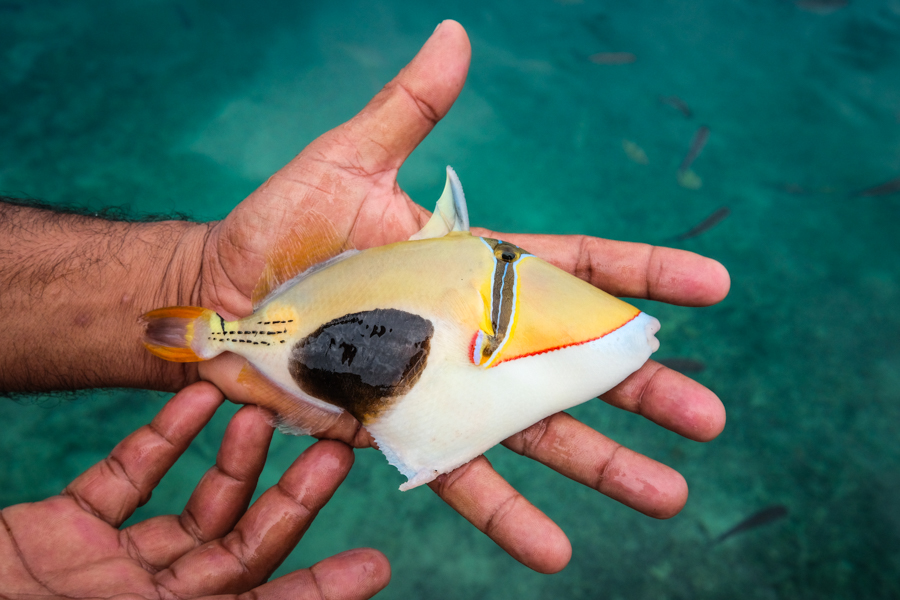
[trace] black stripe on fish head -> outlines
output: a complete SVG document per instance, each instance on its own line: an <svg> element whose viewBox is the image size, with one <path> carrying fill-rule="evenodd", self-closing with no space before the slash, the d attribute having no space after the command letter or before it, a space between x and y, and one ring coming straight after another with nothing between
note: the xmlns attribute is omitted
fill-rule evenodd
<svg viewBox="0 0 900 600"><path fill-rule="evenodd" d="M321 326L294 346L289 358L288 368L293 379L302 390L314 397L345 409L364 424L373 420L396 398L405 394L415 385L425 368L434 330L432 322L417 315L396 309L377 309L342 316Z"/></svg>
<svg viewBox="0 0 900 600"><path fill-rule="evenodd" d="M516 265L523 256L531 256L527 251L511 243L491 238L482 238L493 253L495 261L494 271L492 275L492 290L490 310L490 317L492 333L486 335L481 350L481 356L479 364L484 364L496 353L507 336L513 319L515 308L515 292L517 276Z"/></svg>

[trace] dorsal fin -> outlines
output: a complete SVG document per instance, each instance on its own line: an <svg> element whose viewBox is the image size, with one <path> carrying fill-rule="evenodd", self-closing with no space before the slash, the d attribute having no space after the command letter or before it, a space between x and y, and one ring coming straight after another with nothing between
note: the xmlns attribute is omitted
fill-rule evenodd
<svg viewBox="0 0 900 600"><path fill-rule="evenodd" d="M251 297L254 310L301 274L319 264L332 259L350 249L349 242L340 236L331 221L319 212L310 210L304 213L288 232L278 240L266 257L266 264Z"/></svg>
<svg viewBox="0 0 900 600"><path fill-rule="evenodd" d="M417 240L441 237L453 231L469 231L469 222L466 201L460 181L452 167L446 166L447 176L444 190L436 205L433 215L422 229L408 239Z"/></svg>

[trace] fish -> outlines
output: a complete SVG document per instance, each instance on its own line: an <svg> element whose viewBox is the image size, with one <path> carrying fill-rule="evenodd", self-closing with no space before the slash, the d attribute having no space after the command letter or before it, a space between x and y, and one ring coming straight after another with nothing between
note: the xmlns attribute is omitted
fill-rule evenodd
<svg viewBox="0 0 900 600"><path fill-rule="evenodd" d="M664 366L682 373L698 373L705 370L705 364L701 361L695 359L680 357L667 358L657 359L657 361Z"/></svg>
<svg viewBox="0 0 900 600"><path fill-rule="evenodd" d="M717 544L735 535L779 520L787 516L789 512L785 505L777 504L765 508L753 514L714 539L713 544Z"/></svg>
<svg viewBox="0 0 900 600"><path fill-rule="evenodd" d="M730 209L727 207L721 207L697 225L689 230L675 237L675 240L682 241L700 235L713 227L730 215Z"/></svg>
<svg viewBox="0 0 900 600"><path fill-rule="evenodd" d="M683 171L679 170L676 175L676 179L679 185L687 189L696 190L702 188L702 180L692 169L687 169Z"/></svg>
<svg viewBox="0 0 900 600"><path fill-rule="evenodd" d="M710 131L709 127L703 125L698 128L693 138L688 152L678 169L679 173L687 172L693 163L699 156L703 149L708 139Z"/></svg>
<svg viewBox="0 0 900 600"><path fill-rule="evenodd" d="M626 139L623 139L622 144L624 150L629 159L638 164L646 165L649 164L649 160L644 150L636 143Z"/></svg>
<svg viewBox="0 0 900 600"><path fill-rule="evenodd" d="M900 192L900 177L875 186L854 193L851 197L874 197L888 195Z"/></svg>
<svg viewBox="0 0 900 600"><path fill-rule="evenodd" d="M682 113L685 118L691 118L693 113L689 106L681 99L678 97L673 95L671 96L659 96L659 102L672 107Z"/></svg>
<svg viewBox="0 0 900 600"><path fill-rule="evenodd" d="M795 5L800 9L822 15L827 15L847 6L849 0L796 0Z"/></svg>
<svg viewBox="0 0 900 600"><path fill-rule="evenodd" d="M690 167L699 156L707 142L710 131L708 127L704 125L699 127L694 136L687 154L683 160L677 172L677 180L680 185L688 189L699 189L702 185L702 180Z"/></svg>
<svg viewBox="0 0 900 600"><path fill-rule="evenodd" d="M602 52L590 55L589 60L595 64L610 65L621 65L634 63L637 59L635 54L628 52Z"/></svg>
<svg viewBox="0 0 900 600"><path fill-rule="evenodd" d="M776 191L798 196L808 195L812 192L808 188L793 182L777 182L765 184L770 188Z"/></svg>
<svg viewBox="0 0 900 600"><path fill-rule="evenodd" d="M475 458L508 437L550 415L601 395L642 366L658 346L659 320L548 263L511 242L471 234L464 192L456 174L449 166L444 190L428 223L408 240L360 251L345 247L328 219L316 212L305 218L300 239L277 242L253 295L254 314L231 322L203 307L167 307L144 314L144 346L157 357L176 362L204 361L229 351L248 359L238 379L261 405L277 414L276 424L287 433L314 434L331 426L347 411L367 429L388 461L407 478L400 491L425 484Z"/></svg>
<svg viewBox="0 0 900 600"><path fill-rule="evenodd" d="M193 20L183 7L179 4L174 4L172 7L178 19L181 26L186 30L191 30L194 28L194 24Z"/></svg>

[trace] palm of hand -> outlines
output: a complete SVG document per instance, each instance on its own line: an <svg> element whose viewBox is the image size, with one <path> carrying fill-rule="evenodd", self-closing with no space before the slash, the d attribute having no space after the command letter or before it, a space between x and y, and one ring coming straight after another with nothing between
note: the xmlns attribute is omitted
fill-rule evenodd
<svg viewBox="0 0 900 600"><path fill-rule="evenodd" d="M368 598L388 583L389 567L383 556L372 550L349 551L268 583L264 583L296 544L319 510L329 499L352 465L352 450L338 442L321 442L308 449L286 472L277 486L266 492L247 509L265 460L272 429L256 409L238 411L228 427L216 464L201 480L181 515L160 516L120 529L137 507L149 500L151 491L221 404L223 396L210 385L202 382L179 392L151 423L120 442L107 459L83 473L58 496L43 501L3 508L0 532L0 577L3 597L84 598L130 594L149 599L190 598L253 591L258 599L281 597L286 592L325 598L326 592L338 590L352 598Z"/></svg>
<svg viewBox="0 0 900 600"><path fill-rule="evenodd" d="M22 570L16 591L25 594L43 594L60 591L63 596L74 596L78 594L111 595L125 593L136 593L146 597L158 597L158 590L153 581L153 574L140 565L138 560L128 554L127 545L122 543L121 532L106 521L85 510L72 496L63 495L32 504L18 505L3 510L3 518L15 540ZM101 589L97 582L106 582Z"/></svg>
<svg viewBox="0 0 900 600"><path fill-rule="evenodd" d="M470 50L465 33L457 23L444 22L411 63L352 120L318 138L211 230L205 247L202 276L193 302L234 318L252 313L250 298L271 249L311 211L325 216L347 246L361 249L406 239L426 222L429 212L416 204L397 186L396 174L405 159L449 109L465 82ZM691 306L712 304L722 299L730 287L727 272L718 263L684 251L582 237L499 234L476 229L476 234L506 239L615 295L647 298ZM687 488L683 478L673 470L623 447L561 412L504 441L507 447L647 514L663 518L677 514L686 500ZM542 572L556 572L567 564L571 551L566 535L498 475L483 456L428 484L446 501L522 563ZM724 425L724 409L713 393L685 377L650 360L644 367L602 398L609 403L640 414L691 439L703 441L716 437ZM216 384L231 400L252 403L253 399L237 380L244 359L227 354L200 365L200 376ZM339 439L358 447L370 445L371 439L348 414L322 437Z"/></svg>

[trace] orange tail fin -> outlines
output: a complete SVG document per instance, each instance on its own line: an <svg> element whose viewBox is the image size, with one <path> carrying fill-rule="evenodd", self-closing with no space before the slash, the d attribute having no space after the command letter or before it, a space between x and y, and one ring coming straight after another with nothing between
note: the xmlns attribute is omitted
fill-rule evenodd
<svg viewBox="0 0 900 600"><path fill-rule="evenodd" d="M193 343L200 330L208 329L209 318L216 314L212 310L188 306L178 306L153 310L143 315L142 320L145 325L143 344L153 354L171 362L199 362L212 357L201 357L194 349L199 346Z"/></svg>

